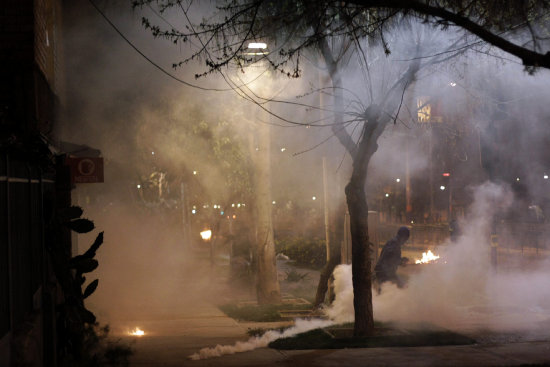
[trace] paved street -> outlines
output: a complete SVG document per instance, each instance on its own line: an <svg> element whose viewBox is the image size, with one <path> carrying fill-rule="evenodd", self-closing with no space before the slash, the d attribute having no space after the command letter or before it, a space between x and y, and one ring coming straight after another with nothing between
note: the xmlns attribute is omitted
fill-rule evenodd
<svg viewBox="0 0 550 367"><path fill-rule="evenodd" d="M479 344L464 346L353 349L331 350L279 351L268 348L261 348L253 351L222 356L204 360L192 361L188 357L203 347L211 347L217 344L230 345L239 340L247 340L246 324L240 324L222 314L217 308L207 304L197 304L196 314L172 320L151 320L140 323L148 335L141 337L136 337L133 345L135 353L131 360L131 367L176 366L344 366L357 366L361 365L376 366L517 366L533 364L550 364L550 340L542 341Z"/></svg>
<svg viewBox="0 0 550 367"><path fill-rule="evenodd" d="M550 334L541 327L542 333L519 336L476 331L466 334L478 340L479 344L464 346L390 348L351 349L335 350L280 351L268 348L262 348L251 351L196 361L190 360L190 356L205 347L213 347L217 345L233 345L238 341L248 341L247 329L262 328L273 328L283 325L282 323L246 323L238 322L228 317L217 308L216 303L227 301L227 291L222 278L217 282L213 282L210 286L218 289L203 289L203 293L218 295L200 299L201 290L192 289L197 298L183 297L171 298L162 312L148 313L146 308L141 310L138 320L133 313L128 317L110 321L113 337L121 337L124 342L130 342L134 350L134 354L131 359L131 367L214 366L357 366L493 366L550 365ZM145 332L145 336L138 337L128 336L128 331L138 326Z"/></svg>

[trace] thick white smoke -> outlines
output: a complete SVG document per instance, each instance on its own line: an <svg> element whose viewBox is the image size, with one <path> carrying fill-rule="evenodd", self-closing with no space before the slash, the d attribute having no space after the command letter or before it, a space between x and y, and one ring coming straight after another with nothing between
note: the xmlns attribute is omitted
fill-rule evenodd
<svg viewBox="0 0 550 367"><path fill-rule="evenodd" d="M204 348L189 357L190 359L195 360L217 357L224 355L250 351L259 348L265 347L271 342L278 339L292 336L315 329L329 326L335 323L334 321L317 319L313 320L309 320L297 319L293 327L287 329L281 332L272 330L265 333L261 336L253 337L246 341L242 342L238 342L234 345L217 345L216 347L208 348Z"/></svg>
<svg viewBox="0 0 550 367"><path fill-rule="evenodd" d="M485 183L475 189L474 202L466 219L461 226L463 234L456 243L448 244L440 262L429 266L419 266L421 270L412 274L406 288L400 289L392 284L383 284L381 294L373 294L373 302L375 321L414 322L426 321L456 330L531 331L537 329L541 322L550 322L550 287L547 286L550 273L547 265L524 271L497 272L491 267L489 238L493 215L497 211L509 206L513 198L511 193L507 188L490 183ZM335 270L336 300L327 312L332 320L353 321L353 297L350 265L341 265Z"/></svg>
<svg viewBox="0 0 550 367"><path fill-rule="evenodd" d="M392 284L383 284L381 294L373 293L374 320L398 322L428 322L455 330L532 331L537 331L550 321L550 289L547 285L550 274L548 264L526 272L515 272L497 273L491 266L489 241L494 213L509 207L514 197L508 188L491 183L485 183L475 189L473 203L466 220L461 224L462 236L454 243L448 243L439 263L421 267L419 272L412 274L406 288L400 289ZM295 326L282 332L270 331L261 336L230 346L217 345L213 348L205 348L189 357L195 360L248 351L266 346L274 340L295 335L309 330L354 321L352 276L350 265L339 265L334 272L335 301L324 311L330 320L297 320Z"/></svg>

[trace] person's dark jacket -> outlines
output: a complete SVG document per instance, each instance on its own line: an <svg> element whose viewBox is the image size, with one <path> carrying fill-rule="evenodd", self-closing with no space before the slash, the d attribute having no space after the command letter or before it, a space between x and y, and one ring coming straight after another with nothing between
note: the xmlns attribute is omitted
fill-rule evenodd
<svg viewBox="0 0 550 367"><path fill-rule="evenodd" d="M384 275L386 277L390 277L395 276L398 266L402 264L401 251L401 246L397 239L398 238L393 238L387 242L383 248L378 261L375 267L375 272L380 275Z"/></svg>

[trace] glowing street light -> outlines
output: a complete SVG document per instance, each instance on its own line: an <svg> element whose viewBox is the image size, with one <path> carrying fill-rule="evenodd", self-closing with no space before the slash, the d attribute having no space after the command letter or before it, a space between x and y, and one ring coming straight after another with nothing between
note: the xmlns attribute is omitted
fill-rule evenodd
<svg viewBox="0 0 550 367"><path fill-rule="evenodd" d="M396 181L398 184L400 182L400 178L397 178Z"/></svg>
<svg viewBox="0 0 550 367"><path fill-rule="evenodd" d="M248 44L248 48L251 49L265 49L267 48L267 44L266 43L258 42L252 42Z"/></svg>
<svg viewBox="0 0 550 367"><path fill-rule="evenodd" d="M316 200L316 196L313 196L312 199L313 200L315 201Z"/></svg>
<svg viewBox="0 0 550 367"><path fill-rule="evenodd" d="M440 188L440 190L443 190L441 191L445 190L446 187L443 185L441 185Z"/></svg>
<svg viewBox="0 0 550 367"><path fill-rule="evenodd" d="M195 169L193 172L193 175L197 175L197 171Z"/></svg>
<svg viewBox="0 0 550 367"><path fill-rule="evenodd" d="M543 178L544 178L546 181L549 177L546 173Z"/></svg>
<svg viewBox="0 0 550 367"><path fill-rule="evenodd" d="M138 183L137 188L140 189L141 187L140 183L139 185Z"/></svg>
<svg viewBox="0 0 550 367"><path fill-rule="evenodd" d="M389 197L390 196L388 192L387 194L386 192L385 197Z"/></svg>
<svg viewBox="0 0 550 367"><path fill-rule="evenodd" d="M267 44L262 42L252 42L250 43L249 43L247 49L248 47L249 52L244 53L250 56L260 55L267 55L268 53L267 48Z"/></svg>

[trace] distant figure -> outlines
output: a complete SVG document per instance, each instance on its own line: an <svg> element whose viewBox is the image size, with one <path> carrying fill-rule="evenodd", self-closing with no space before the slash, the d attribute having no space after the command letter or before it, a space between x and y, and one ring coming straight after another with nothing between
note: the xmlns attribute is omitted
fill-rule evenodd
<svg viewBox="0 0 550 367"><path fill-rule="evenodd" d="M461 234L461 230L459 225L457 221L454 218L449 224L449 226L450 238L452 242L456 242L458 238L459 238Z"/></svg>
<svg viewBox="0 0 550 367"><path fill-rule="evenodd" d="M409 260L405 257L401 258L401 248L409 238L410 234L408 227L400 227L396 236L388 241L383 248L378 261L375 267L375 273L378 284L378 291L379 293L381 284L388 281L396 284L399 288L403 288L405 284L404 280L396 274L398 266L406 264Z"/></svg>

